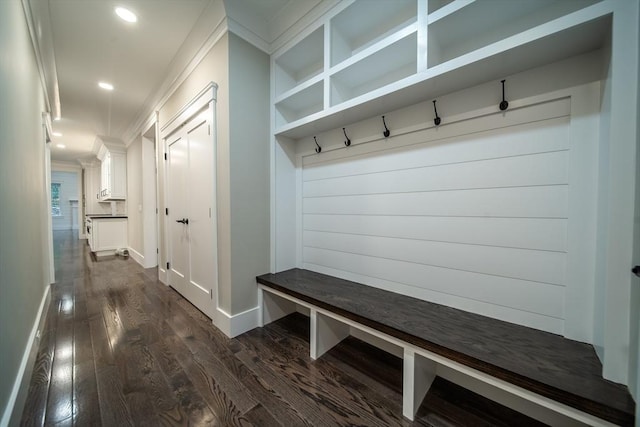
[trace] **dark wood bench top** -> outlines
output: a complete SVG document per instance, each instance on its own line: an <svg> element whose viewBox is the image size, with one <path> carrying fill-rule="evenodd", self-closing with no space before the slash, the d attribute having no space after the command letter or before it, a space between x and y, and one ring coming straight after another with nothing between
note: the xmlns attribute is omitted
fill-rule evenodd
<svg viewBox="0 0 640 427"><path fill-rule="evenodd" d="M280 273L257 276L258 283L380 331L394 337L572 407L619 425L633 425L635 404L626 387L603 379L601 364L591 345L567 339L561 336L441 305L303 269L292 269Z"/></svg>

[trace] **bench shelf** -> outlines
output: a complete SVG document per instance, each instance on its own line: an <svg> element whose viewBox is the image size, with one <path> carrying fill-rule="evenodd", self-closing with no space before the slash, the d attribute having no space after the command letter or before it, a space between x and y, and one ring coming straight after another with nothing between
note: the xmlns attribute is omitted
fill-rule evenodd
<svg viewBox="0 0 640 427"><path fill-rule="evenodd" d="M296 304L309 308L311 315L311 357L315 359L349 335L349 328L354 327L404 348L404 394L403 415L412 419L437 372L439 364L505 389L513 388L513 393L536 403L558 402L558 412L585 423L633 425L635 405L626 387L603 379L601 365L592 346L549 333L413 298L307 270L293 269L279 273L262 275L257 278L261 293L261 324L269 323L296 310Z"/></svg>

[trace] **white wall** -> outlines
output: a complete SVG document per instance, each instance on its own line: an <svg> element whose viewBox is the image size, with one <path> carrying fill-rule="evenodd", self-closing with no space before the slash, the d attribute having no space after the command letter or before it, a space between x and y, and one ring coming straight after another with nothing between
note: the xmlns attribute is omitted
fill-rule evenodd
<svg viewBox="0 0 640 427"><path fill-rule="evenodd" d="M631 336L637 327L633 324L638 309L640 293L631 292L634 284L630 270L633 265L634 212L636 192L636 165L638 106L638 63L640 46L638 22L639 2L615 2L611 57L611 104L609 141L607 140L609 160L607 181L602 196L606 198L607 215L604 234L606 247L605 260L605 298L603 335L604 339L604 355L603 368L605 378L628 385L637 370L637 354L631 348L632 343Z"/></svg>
<svg viewBox="0 0 640 427"><path fill-rule="evenodd" d="M154 142L143 136L138 136L127 146L127 199L128 233L128 245L132 258L145 268L150 268L158 265L157 247L156 210L156 156Z"/></svg>
<svg viewBox="0 0 640 427"><path fill-rule="evenodd" d="M139 136L127 147L127 191L128 223L128 247L138 255L132 254L135 260L143 257L144 252L143 234L142 195L143 191L142 180L142 140Z"/></svg>
<svg viewBox="0 0 640 427"><path fill-rule="evenodd" d="M66 172L53 170L51 174L51 184L60 184L60 216L53 216L52 220L53 230L78 230L79 226L78 219L80 215L79 203L80 199L78 191L79 179L78 172Z"/></svg>
<svg viewBox="0 0 640 427"><path fill-rule="evenodd" d="M155 142L149 138L143 137L142 140L142 201L142 207L143 251L144 259L142 263L143 267L148 268L154 267L158 265L158 237L157 222L159 217L157 209L157 188L156 159ZM155 126L152 131L155 133Z"/></svg>
<svg viewBox="0 0 640 427"><path fill-rule="evenodd" d="M230 115L230 141L231 251L231 307L228 313L232 315L254 308L257 304L257 290L254 277L269 272L269 205L270 201L269 180L269 56L237 36L229 33Z"/></svg>
<svg viewBox="0 0 640 427"><path fill-rule="evenodd" d="M48 288L48 262L42 249L48 245L45 228L48 208L45 198L45 146L41 115L45 108L45 99L23 9L20 1L0 1L0 103L0 146L2 153L0 157L0 239L0 382L0 425L8 422L11 415L13 404L17 396L16 418L20 418L23 402L17 394L20 378L26 366L27 382L32 368L25 363L30 340L43 296Z"/></svg>

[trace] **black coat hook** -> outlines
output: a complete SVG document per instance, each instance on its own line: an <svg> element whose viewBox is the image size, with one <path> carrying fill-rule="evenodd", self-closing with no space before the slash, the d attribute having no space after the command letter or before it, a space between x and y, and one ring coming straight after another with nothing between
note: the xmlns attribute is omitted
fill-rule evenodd
<svg viewBox="0 0 640 427"><path fill-rule="evenodd" d="M316 149L315 147L315 152L318 153L320 153L322 149L319 145L317 141L316 136L312 137L314 138L315 143L317 147Z"/></svg>
<svg viewBox="0 0 640 427"><path fill-rule="evenodd" d="M346 139L346 141L344 141L345 146L347 146L347 147L351 145L351 141L348 137L346 133L346 131L344 127L343 128L343 132Z"/></svg>
<svg viewBox="0 0 640 427"><path fill-rule="evenodd" d="M436 100L433 100L433 103L435 115L434 122L435 126L436 126L440 125L441 121L441 119L438 115L436 107Z"/></svg>
<svg viewBox="0 0 640 427"><path fill-rule="evenodd" d="M499 106L500 110L504 111L505 110L508 108L509 103L506 101L505 96L505 80L501 80L502 86L502 102L500 102Z"/></svg>
<svg viewBox="0 0 640 427"><path fill-rule="evenodd" d="M383 134L385 138L390 136L390 132L388 128L387 127L385 120L385 116L382 116L383 124L385 129L383 133Z"/></svg>

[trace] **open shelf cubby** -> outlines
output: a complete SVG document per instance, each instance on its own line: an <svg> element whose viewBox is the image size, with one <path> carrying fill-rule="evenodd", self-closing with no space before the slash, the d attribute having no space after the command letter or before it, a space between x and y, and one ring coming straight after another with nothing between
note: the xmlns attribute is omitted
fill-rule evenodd
<svg viewBox="0 0 640 427"><path fill-rule="evenodd" d="M276 116L276 127L279 128L285 125L322 110L324 106L323 95L324 81L320 80L314 84L286 98L275 104Z"/></svg>
<svg viewBox="0 0 640 427"><path fill-rule="evenodd" d="M330 20L331 47L330 52L331 66L334 66L399 30L415 22L417 11L415 0L376 1L366 0L357 0Z"/></svg>
<svg viewBox="0 0 640 427"><path fill-rule="evenodd" d="M489 3L481 1L468 2L453 12L428 25L428 67L433 67L548 22L596 3L601 0L495 0Z"/></svg>
<svg viewBox="0 0 640 427"><path fill-rule="evenodd" d="M428 14L430 14L453 2L455 0L428 0L428 4L427 8ZM467 0L462 0L465 1L469 1ZM456 0L459 1L461 0Z"/></svg>
<svg viewBox="0 0 640 427"><path fill-rule="evenodd" d="M292 89L317 75L321 74L324 68L324 27L321 26L306 37L301 41L278 57L275 61L275 94L278 96Z"/></svg>
<svg viewBox="0 0 640 427"><path fill-rule="evenodd" d="M330 105L334 106L410 76L417 73L417 33L414 31L392 44L335 73L331 77L331 94Z"/></svg>

